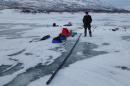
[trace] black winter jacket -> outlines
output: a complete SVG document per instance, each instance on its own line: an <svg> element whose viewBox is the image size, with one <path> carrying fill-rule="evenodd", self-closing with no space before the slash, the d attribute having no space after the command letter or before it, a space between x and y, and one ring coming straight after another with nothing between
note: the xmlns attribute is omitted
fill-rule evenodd
<svg viewBox="0 0 130 86"><path fill-rule="evenodd" d="M91 24L92 20L91 16L89 15L85 15L83 18L84 27L85 26L87 26Z"/></svg>

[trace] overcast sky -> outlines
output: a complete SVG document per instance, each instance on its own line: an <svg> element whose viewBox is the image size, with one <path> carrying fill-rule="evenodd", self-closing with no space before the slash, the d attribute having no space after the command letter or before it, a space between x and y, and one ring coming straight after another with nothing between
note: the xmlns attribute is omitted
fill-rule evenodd
<svg viewBox="0 0 130 86"><path fill-rule="evenodd" d="M104 0L105 2L109 2L110 3L114 6L116 6L120 8L125 8L129 10L130 10L130 0Z"/></svg>

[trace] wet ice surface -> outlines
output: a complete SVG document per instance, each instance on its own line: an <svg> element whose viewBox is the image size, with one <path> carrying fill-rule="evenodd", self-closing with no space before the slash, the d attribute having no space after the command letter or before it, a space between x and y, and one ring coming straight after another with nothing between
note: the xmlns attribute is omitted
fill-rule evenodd
<svg viewBox="0 0 130 86"><path fill-rule="evenodd" d="M0 68L0 75L2 72L3 71L8 68L12 66L10 65L1 65Z"/></svg>
<svg viewBox="0 0 130 86"><path fill-rule="evenodd" d="M32 68L27 69L26 72L20 74L15 77L12 81L5 85L3 86L26 86L33 81L39 79L39 78L49 74L53 74L51 73L56 70L56 69L62 62L66 56L69 52L73 45L74 45L75 41L67 41L64 46L67 51L68 52L64 52L61 54L63 55L54 60L54 62L48 65L44 64L46 65L43 65L40 63L36 66ZM98 46L94 44L83 42L79 42L81 43L78 43L75 49L70 57L67 61L64 66L65 67L69 66L69 65L81 60L89 58L95 56L103 54L104 54L108 53L104 51L96 51L92 49L98 48ZM78 52L82 52L82 55L77 54ZM53 50L57 50L60 48L54 48L56 49L51 49Z"/></svg>
<svg viewBox="0 0 130 86"><path fill-rule="evenodd" d="M128 41L130 41L130 36L122 36L122 39Z"/></svg>
<svg viewBox="0 0 130 86"><path fill-rule="evenodd" d="M17 63L17 64L13 66L14 65L6 65L0 66L0 77L12 74L20 70L20 69L24 69L23 68L22 64L23 65L22 63Z"/></svg>
<svg viewBox="0 0 130 86"><path fill-rule="evenodd" d="M0 23L0 37L6 37L6 39L11 39L26 38L36 38L40 36L31 36L23 37L22 35L28 30L37 29L35 28L44 27L42 28L47 27L51 27L51 25L40 25L33 23Z"/></svg>
<svg viewBox="0 0 130 86"><path fill-rule="evenodd" d="M24 52L25 50L26 52L26 49L22 49L24 50L21 50L15 53L8 55L9 56L13 56L18 55Z"/></svg>
<svg viewBox="0 0 130 86"><path fill-rule="evenodd" d="M106 45L106 46L111 44L109 43L102 43L102 45Z"/></svg>

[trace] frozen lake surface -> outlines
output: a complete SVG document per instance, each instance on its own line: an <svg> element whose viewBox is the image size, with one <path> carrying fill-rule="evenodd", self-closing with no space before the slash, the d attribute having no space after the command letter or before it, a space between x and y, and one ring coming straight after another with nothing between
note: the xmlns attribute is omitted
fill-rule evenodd
<svg viewBox="0 0 130 86"><path fill-rule="evenodd" d="M12 10L5 10L0 12L0 73L0 86L46 86L46 82L50 76L54 71L58 67L69 52L72 47L77 39L78 35L74 37L69 37L65 43L66 44L52 44L52 39L58 35L62 31L63 25L71 21L74 25L68 28L78 33L83 33L82 24L82 17L85 15L82 13L74 13L76 14L65 13L59 14L61 13L39 14L25 14ZM94 85L103 86L130 86L129 78L130 74L129 68L130 69L129 59L130 55L130 14L120 14L114 13L116 14L98 13L91 13L93 20L92 26L93 38L85 37L82 35L80 40L75 49L70 57L67 61L62 70L60 70L56 77L50 85L53 86L73 86L71 85L78 86L96 86ZM33 40L37 40L48 34L52 37L47 40L36 42L28 42ZM52 22L56 22L60 27L52 27ZM117 31L112 31L112 29L118 29Z"/></svg>

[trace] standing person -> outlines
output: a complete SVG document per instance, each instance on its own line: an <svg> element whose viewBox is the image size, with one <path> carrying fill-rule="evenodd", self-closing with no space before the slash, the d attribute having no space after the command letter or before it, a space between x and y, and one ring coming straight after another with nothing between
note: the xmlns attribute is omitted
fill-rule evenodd
<svg viewBox="0 0 130 86"><path fill-rule="evenodd" d="M86 38L87 34L87 28L89 32L89 36L92 37L91 26L92 20L91 15L88 14L88 12L84 12L87 14L83 17L84 31L84 35Z"/></svg>

